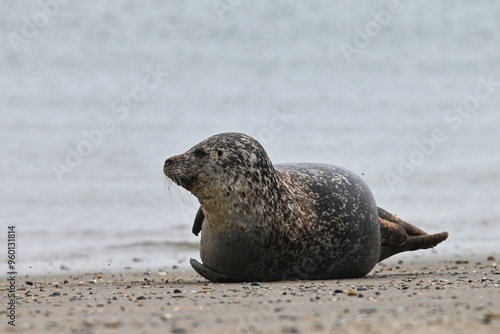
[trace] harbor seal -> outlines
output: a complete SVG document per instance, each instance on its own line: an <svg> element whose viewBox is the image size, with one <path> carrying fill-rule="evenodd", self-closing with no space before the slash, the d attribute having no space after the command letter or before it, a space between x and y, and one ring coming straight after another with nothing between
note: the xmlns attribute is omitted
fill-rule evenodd
<svg viewBox="0 0 500 334"><path fill-rule="evenodd" d="M192 231L196 235L201 232L200 251L201 263L191 258L191 264L198 273L209 280L217 282L272 281L295 279L329 279L362 277L369 273L377 263L388 257L400 252L433 247L447 238L447 232L430 235L425 232L378 207L370 190L363 180L349 170L333 165L314 163L281 164L273 165L266 152L257 140L247 135L239 133L222 133L208 138L182 154L166 159L163 170L167 177L196 196L201 205L196 215Z"/></svg>

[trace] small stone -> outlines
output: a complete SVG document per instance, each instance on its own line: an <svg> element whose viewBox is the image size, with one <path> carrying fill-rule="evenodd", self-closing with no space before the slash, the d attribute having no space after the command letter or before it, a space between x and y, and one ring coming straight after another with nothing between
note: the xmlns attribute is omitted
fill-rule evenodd
<svg viewBox="0 0 500 334"><path fill-rule="evenodd" d="M343 290L338 289L334 290L335 295L336 294L339 293L343 293Z"/></svg>
<svg viewBox="0 0 500 334"><path fill-rule="evenodd" d="M53 292L48 296L52 297L57 296L61 296L61 293L57 291Z"/></svg>
<svg viewBox="0 0 500 334"><path fill-rule="evenodd" d="M261 283L257 282L253 282L249 285L252 286L262 286Z"/></svg>
<svg viewBox="0 0 500 334"><path fill-rule="evenodd" d="M139 296L135 299L138 300L145 300L148 299L144 296Z"/></svg>
<svg viewBox="0 0 500 334"><path fill-rule="evenodd" d="M490 322L492 320L500 320L500 313L494 313L490 311L489 311L484 314L484 320Z"/></svg>
<svg viewBox="0 0 500 334"><path fill-rule="evenodd" d="M354 290L350 290L346 293L347 295L348 296L356 296L359 294Z"/></svg>
<svg viewBox="0 0 500 334"><path fill-rule="evenodd" d="M376 308L363 308L358 311L362 314L372 314L378 311L377 310Z"/></svg>
<svg viewBox="0 0 500 334"><path fill-rule="evenodd" d="M26 281L26 284L30 286L34 285L35 284L31 281Z"/></svg>
<svg viewBox="0 0 500 334"><path fill-rule="evenodd" d="M281 333L289 333L291 334L300 333L300 332L297 327L291 326L287 326L282 328Z"/></svg>
<svg viewBox="0 0 500 334"><path fill-rule="evenodd" d="M97 282L97 280L93 279L91 280L89 280L88 283L91 284L96 284Z"/></svg>
<svg viewBox="0 0 500 334"><path fill-rule="evenodd" d="M181 293L183 292L179 289L174 289L174 291L172 292L177 293Z"/></svg>
<svg viewBox="0 0 500 334"><path fill-rule="evenodd" d="M495 261L495 257L492 255L491 255L487 257L487 261Z"/></svg>
<svg viewBox="0 0 500 334"><path fill-rule="evenodd" d="M122 322L118 320L111 320L113 321L106 322L103 324L105 328L117 328L121 326L122 324Z"/></svg>

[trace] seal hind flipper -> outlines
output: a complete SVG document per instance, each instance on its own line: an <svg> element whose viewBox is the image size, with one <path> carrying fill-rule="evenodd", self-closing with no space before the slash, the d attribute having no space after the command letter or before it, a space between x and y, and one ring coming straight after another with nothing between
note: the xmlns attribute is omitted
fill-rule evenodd
<svg viewBox="0 0 500 334"><path fill-rule="evenodd" d="M379 262L391 256L401 252L432 248L441 242L447 239L449 233L445 232L429 235L428 233L413 225L408 223L394 215L379 207L378 212L380 224L381 240L381 252L378 261Z"/></svg>
<svg viewBox="0 0 500 334"><path fill-rule="evenodd" d="M190 263L194 270L200 275L209 280L213 282L227 283L236 282L242 282L242 280L219 272L204 265L191 257Z"/></svg>
<svg viewBox="0 0 500 334"><path fill-rule="evenodd" d="M381 245L396 246L402 245L409 237L406 231L402 226L382 218L379 218L380 223Z"/></svg>
<svg viewBox="0 0 500 334"><path fill-rule="evenodd" d="M394 215L383 209L379 207L378 208L378 212L379 218L398 225L404 228L404 229L409 236L427 235L428 233L413 225L408 223Z"/></svg>
<svg viewBox="0 0 500 334"><path fill-rule="evenodd" d="M192 232L194 235L198 236L198 235L201 230L202 224L205 217L204 213L203 212L202 207L201 205L197 212L193 223Z"/></svg>
<svg viewBox="0 0 500 334"><path fill-rule="evenodd" d="M397 246L382 245L380 255L378 261L379 262L391 256L401 252L432 248L448 238L448 232L443 232L429 235L411 236L402 244Z"/></svg>

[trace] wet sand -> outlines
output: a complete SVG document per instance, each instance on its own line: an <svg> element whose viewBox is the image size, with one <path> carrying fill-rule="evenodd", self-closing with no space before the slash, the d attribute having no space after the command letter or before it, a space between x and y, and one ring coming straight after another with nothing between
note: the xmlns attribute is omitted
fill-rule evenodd
<svg viewBox="0 0 500 334"><path fill-rule="evenodd" d="M209 283L189 268L178 268L165 272L153 272L94 273L35 276L17 276L16 327L8 326L5 308L0 311L2 320L0 332L45 333L351 333L491 333L500 333L500 269L493 255L474 255L440 259L431 254L427 257L407 258L379 264L366 278L322 281L257 282L227 284ZM0 287L2 296L6 298L8 287L4 278Z"/></svg>

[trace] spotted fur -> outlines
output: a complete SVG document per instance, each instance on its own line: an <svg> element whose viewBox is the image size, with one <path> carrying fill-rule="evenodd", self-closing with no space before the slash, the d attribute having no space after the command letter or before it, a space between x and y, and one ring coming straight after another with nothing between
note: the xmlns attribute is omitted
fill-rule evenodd
<svg viewBox="0 0 500 334"><path fill-rule="evenodd" d="M203 264L193 265L197 270L209 279L227 281L269 281L295 278L308 279L321 279L365 276L375 265L381 256L381 223L377 206L369 188L358 176L347 170L333 165L304 163L273 165L262 146L252 137L237 133L223 133L206 139L183 154L167 159L164 166L165 175L197 197L201 205L193 227L195 235L201 230L200 254ZM385 234L389 238L390 232Z"/></svg>

